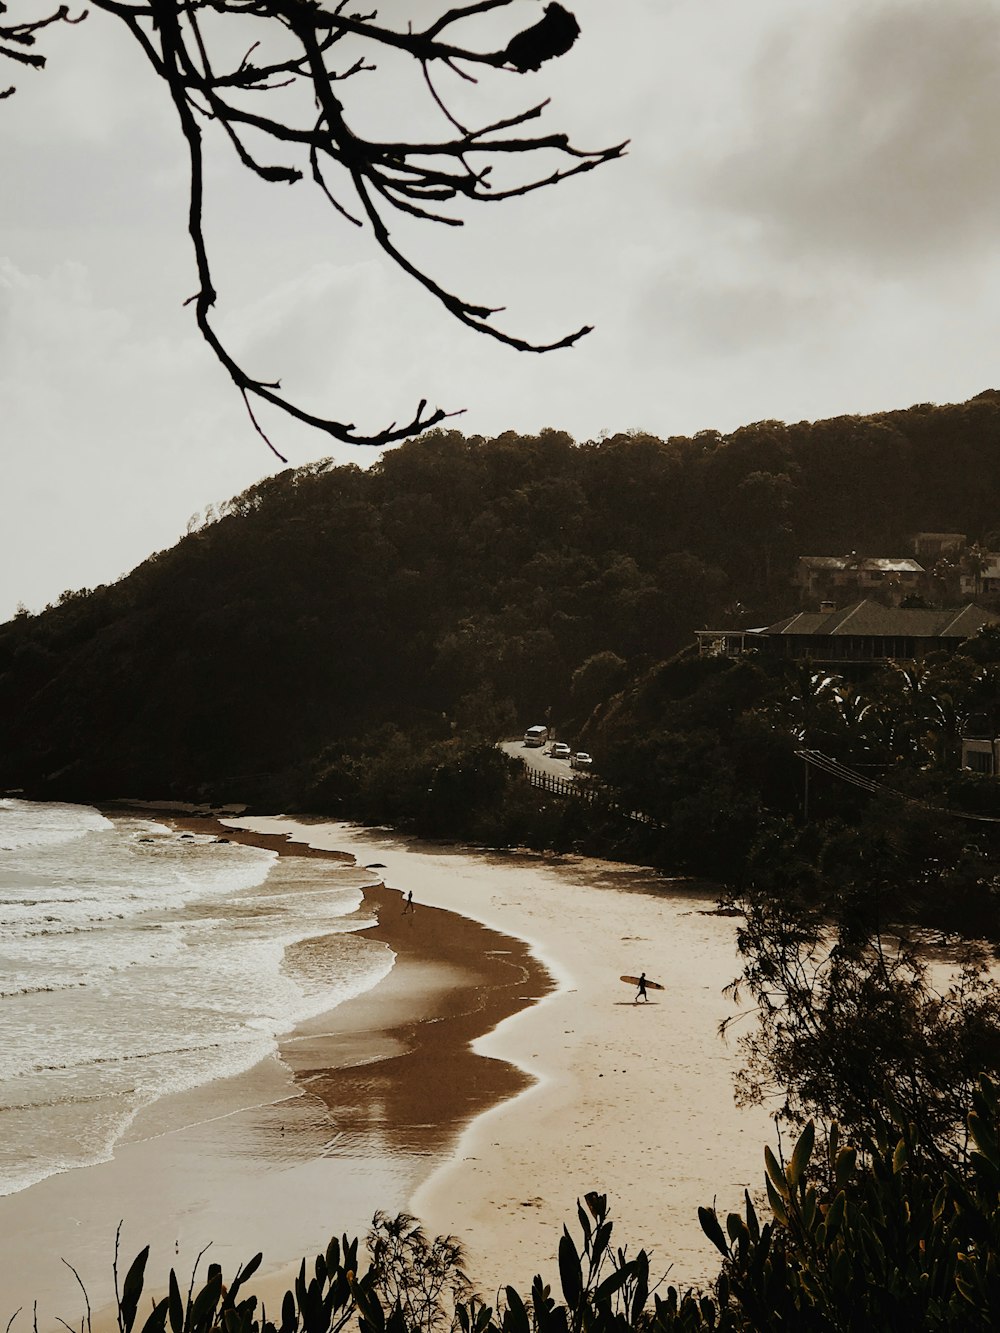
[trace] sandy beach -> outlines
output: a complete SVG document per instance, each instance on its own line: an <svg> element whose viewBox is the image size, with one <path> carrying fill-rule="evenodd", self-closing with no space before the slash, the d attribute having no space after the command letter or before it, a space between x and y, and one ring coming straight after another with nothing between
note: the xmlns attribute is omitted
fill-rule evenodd
<svg viewBox="0 0 1000 1333"><path fill-rule="evenodd" d="M361 864L378 863L387 887L414 893L418 906L440 906L527 943L555 981L555 989L475 1042L477 1052L508 1061L533 1080L524 1090L468 1123L452 1155L416 1186L409 1205L432 1233L455 1234L467 1247L470 1274L488 1298L505 1282L526 1288L535 1272L557 1281L555 1255L562 1224L574 1224L576 1199L592 1188L609 1194L618 1243L654 1252L654 1268L684 1286L705 1282L717 1271L715 1252L698 1227L697 1207L715 1201L721 1211L740 1206L744 1188L761 1191L763 1144L773 1141L774 1127L765 1109L735 1107L732 1081L738 1053L717 1036L717 1024L733 1010L721 992L737 971L734 921L714 913L714 898L708 887L669 881L649 870L586 859L468 851L413 842L354 826L257 819L235 821L239 827L287 833L312 845L352 852ZM634 990L617 978L644 971L667 986L646 1005L633 1005Z"/></svg>
<svg viewBox="0 0 1000 1333"><path fill-rule="evenodd" d="M115 1226L123 1218L123 1262L150 1243L149 1281L160 1283L172 1265L185 1275L202 1247L229 1274L260 1248L266 1257L255 1289L274 1310L301 1256L315 1254L333 1233L363 1234L376 1208L417 1212L429 1232L456 1234L467 1247L469 1273L487 1298L504 1282L526 1287L537 1270L553 1280L561 1224L573 1221L576 1199L591 1188L610 1194L618 1243L654 1251L654 1267L685 1285L709 1279L717 1266L695 1218L699 1203L737 1206L745 1185L759 1186L762 1146L774 1133L762 1110L736 1110L731 1094L735 1052L715 1035L729 1007L719 992L736 970L733 920L713 914L709 890L670 882L646 870L575 858L493 853L420 844L354 826L257 818L227 821L221 834L298 855L341 854L373 868L365 896L380 918L369 934L395 953L395 966L376 987L285 1035L275 1056L248 1072L157 1103L141 1114L109 1163L62 1173L0 1201L0 1288L5 1318L37 1296L41 1329L82 1313L76 1278L58 1262L64 1257L84 1276L95 1310L109 1302ZM644 970L667 986L644 1007L617 977ZM402 911L411 890L415 911Z"/></svg>
<svg viewBox="0 0 1000 1333"><path fill-rule="evenodd" d="M85 1283L98 1328L115 1326L110 1314L115 1231L123 1219L120 1268L149 1243L148 1287L162 1284L173 1266L185 1282L201 1249L230 1275L260 1248L266 1254L257 1291L275 1308L300 1257L324 1248L331 1234L364 1235L377 1207L393 1213L405 1208L419 1182L453 1150L463 1127L479 1113L527 1086L527 1076L503 1060L473 1053L471 1043L511 1013L532 1003L553 984L526 946L465 917L427 907L403 915L401 894L383 888L375 871L365 892L365 913L380 919L363 933L396 957L380 984L285 1033L274 1056L247 1072L159 1100L140 1112L110 1161L53 1175L27 1190L0 1198L0 1314L5 1322L19 1307L29 1313L37 1298L40 1329L80 1321L84 1302L70 1263ZM284 855L339 855L287 843L284 835L228 834L229 838L280 849ZM177 828L228 835L219 825L176 817Z"/></svg>

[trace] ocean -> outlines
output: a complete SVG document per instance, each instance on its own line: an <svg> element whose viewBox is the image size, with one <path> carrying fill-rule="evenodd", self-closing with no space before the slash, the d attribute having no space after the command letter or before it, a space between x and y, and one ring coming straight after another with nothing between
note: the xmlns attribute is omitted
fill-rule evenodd
<svg viewBox="0 0 1000 1333"><path fill-rule="evenodd" d="M278 1035L375 985L392 968L394 956L387 946L356 934L374 920L363 906L362 888L374 878L360 866L317 858L285 857L204 834L181 833L143 815L102 813L90 807L0 800L0 1196L17 1192L57 1172L108 1160L140 1110L166 1096L245 1071L276 1050Z"/></svg>

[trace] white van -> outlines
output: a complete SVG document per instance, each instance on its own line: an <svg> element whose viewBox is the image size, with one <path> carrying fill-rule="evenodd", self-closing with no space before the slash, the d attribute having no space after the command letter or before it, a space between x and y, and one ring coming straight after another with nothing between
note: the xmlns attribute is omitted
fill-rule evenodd
<svg viewBox="0 0 1000 1333"><path fill-rule="evenodd" d="M542 747L548 739L549 733L548 727L540 725L530 727L525 733L523 742L525 747Z"/></svg>

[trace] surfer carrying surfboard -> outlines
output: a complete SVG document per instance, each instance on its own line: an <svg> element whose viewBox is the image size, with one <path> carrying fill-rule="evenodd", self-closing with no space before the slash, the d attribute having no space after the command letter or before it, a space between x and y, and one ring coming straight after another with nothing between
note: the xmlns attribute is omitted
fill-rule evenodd
<svg viewBox="0 0 1000 1333"><path fill-rule="evenodd" d="M650 1002L648 992L650 990L662 991L664 987L660 982L649 979L644 972L639 976L628 974L621 976L620 981L639 987L633 1003L638 1003L640 998L648 1003Z"/></svg>

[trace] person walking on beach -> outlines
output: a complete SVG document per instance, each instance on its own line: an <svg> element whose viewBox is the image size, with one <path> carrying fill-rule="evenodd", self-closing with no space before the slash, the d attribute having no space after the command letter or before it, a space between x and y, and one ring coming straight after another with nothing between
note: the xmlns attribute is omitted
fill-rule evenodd
<svg viewBox="0 0 1000 1333"><path fill-rule="evenodd" d="M638 990L633 1004L637 1004L640 998L648 1003L648 997L646 989L646 976L643 970L638 980Z"/></svg>
<svg viewBox="0 0 1000 1333"><path fill-rule="evenodd" d="M415 911L413 904L413 893L411 888L406 895L406 901L403 910L403 914Z"/></svg>

